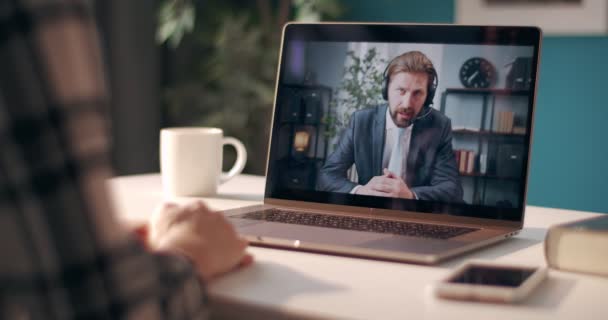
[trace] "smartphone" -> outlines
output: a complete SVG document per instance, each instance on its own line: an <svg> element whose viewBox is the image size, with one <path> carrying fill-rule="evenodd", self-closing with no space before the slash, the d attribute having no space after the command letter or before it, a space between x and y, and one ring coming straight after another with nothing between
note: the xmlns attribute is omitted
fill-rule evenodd
<svg viewBox="0 0 608 320"><path fill-rule="evenodd" d="M547 273L547 269L543 267L536 267L509 265L503 265L478 262L469 262L459 267L449 276L436 284L434 291L436 295L442 298L488 302L510 303L519 302L529 295L546 277Z"/></svg>

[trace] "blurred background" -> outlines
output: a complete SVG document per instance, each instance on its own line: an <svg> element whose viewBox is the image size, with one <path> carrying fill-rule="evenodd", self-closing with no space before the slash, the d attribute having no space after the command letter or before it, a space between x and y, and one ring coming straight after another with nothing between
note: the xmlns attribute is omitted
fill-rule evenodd
<svg viewBox="0 0 608 320"><path fill-rule="evenodd" d="M605 0L538 0L516 1L478 0L359 0L259 0L255 1L211 0L116 1L96 1L98 20L102 31L113 98L112 111L113 159L117 175L159 172L158 150L159 128L171 126L214 126L224 129L225 135L237 137L246 144L249 158L245 173L264 175L281 27L285 21L359 21L382 22L469 23L498 18L513 24L540 24L545 33L542 45L528 196L528 204L569 209L608 212L608 203L602 200L608 192L608 149L603 128L608 120L608 104L605 96L608 49L608 7ZM565 19L595 22L590 26L573 23L559 29L542 19L543 14L552 16L552 20L563 26ZM232 165L233 155L226 149L225 158L226 167ZM516 20L532 12L534 21Z"/></svg>

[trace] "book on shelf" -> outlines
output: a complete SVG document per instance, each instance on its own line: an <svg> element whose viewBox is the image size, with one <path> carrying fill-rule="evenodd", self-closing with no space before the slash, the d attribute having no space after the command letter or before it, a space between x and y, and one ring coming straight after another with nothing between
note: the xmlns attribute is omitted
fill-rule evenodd
<svg viewBox="0 0 608 320"><path fill-rule="evenodd" d="M560 270L577 272L608 276L608 214L602 216L585 219L573 222L550 227L546 235L544 245L546 258L548 266Z"/></svg>
<svg viewBox="0 0 608 320"><path fill-rule="evenodd" d="M461 173L465 172L464 171L464 163L466 159L466 154L464 150L456 150L457 156L457 161L458 171Z"/></svg>
<svg viewBox="0 0 608 320"><path fill-rule="evenodd" d="M514 121L514 112L510 111L499 111L496 116L495 123L496 121L496 126L495 131L499 133L512 133L513 129Z"/></svg>
<svg viewBox="0 0 608 320"><path fill-rule="evenodd" d="M458 169L459 173L470 174L474 173L475 170L476 154L473 150L463 150L459 149L455 151L455 155Z"/></svg>
<svg viewBox="0 0 608 320"><path fill-rule="evenodd" d="M469 150L467 158L466 173L470 174L474 172L474 165L476 156L474 152Z"/></svg>

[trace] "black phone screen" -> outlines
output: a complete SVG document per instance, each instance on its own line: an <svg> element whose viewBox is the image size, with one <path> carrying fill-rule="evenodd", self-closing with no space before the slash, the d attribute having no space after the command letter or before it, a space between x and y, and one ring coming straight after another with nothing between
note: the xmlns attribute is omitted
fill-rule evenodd
<svg viewBox="0 0 608 320"><path fill-rule="evenodd" d="M520 286L524 281L537 270L534 268L524 268L502 267L480 266L470 266L450 279L448 282L452 283L467 284L482 285L516 287Z"/></svg>

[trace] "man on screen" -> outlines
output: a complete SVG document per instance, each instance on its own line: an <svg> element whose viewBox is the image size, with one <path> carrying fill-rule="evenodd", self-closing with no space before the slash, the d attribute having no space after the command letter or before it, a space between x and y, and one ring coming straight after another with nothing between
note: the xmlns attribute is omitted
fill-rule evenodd
<svg viewBox="0 0 608 320"><path fill-rule="evenodd" d="M430 59L420 51L410 51L394 58L388 65L384 73L383 97L389 103L357 111L352 115L349 125L343 133L334 152L328 157L319 174L318 183L318 190L388 197L449 202L461 202L463 193L456 161L452 146L452 132L450 119L431 107L438 82L437 73ZM358 184L347 179L347 171L354 163L356 168L358 177Z"/></svg>

